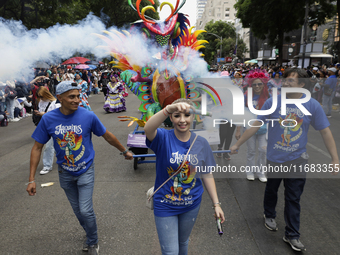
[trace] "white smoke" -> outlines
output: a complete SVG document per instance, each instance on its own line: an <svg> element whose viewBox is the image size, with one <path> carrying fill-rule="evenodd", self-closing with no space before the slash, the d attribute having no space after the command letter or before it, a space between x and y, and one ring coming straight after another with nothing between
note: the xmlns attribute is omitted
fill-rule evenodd
<svg viewBox="0 0 340 255"><path fill-rule="evenodd" d="M23 25L21 21L7 20L0 18L0 32L1 36L0 45L0 54L1 58L0 65L0 80L4 81L8 79L18 79L23 76L29 79L33 78L33 72L34 64L38 61L43 61L50 64L57 63L62 59L67 59L77 52L81 54L91 53L101 58L107 56L103 50L95 47L101 44L101 40L92 34L95 33L100 33L106 28L99 18L90 13L86 18L74 25L62 25L58 24L46 29L35 29L29 30Z"/></svg>

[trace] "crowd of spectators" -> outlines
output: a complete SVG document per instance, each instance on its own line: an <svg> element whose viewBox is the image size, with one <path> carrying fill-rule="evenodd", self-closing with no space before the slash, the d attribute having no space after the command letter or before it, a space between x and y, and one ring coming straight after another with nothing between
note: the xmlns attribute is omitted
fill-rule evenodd
<svg viewBox="0 0 340 255"><path fill-rule="evenodd" d="M56 86L63 81L69 80L74 81L77 73L83 81L87 83L87 89L86 93L89 97L92 94L99 94L100 90L106 93L107 84L110 80L110 76L115 74L120 75L119 69L113 69L107 65L103 65L94 70L79 70L75 69L70 66L53 66L48 69L41 69L39 68L35 69L35 78L31 81L24 77L17 80L0 81L0 121L2 126L7 126L8 122L17 122L26 117L32 116L34 110L38 110L38 106L36 98L36 93L40 86L46 87L51 94L55 97Z"/></svg>

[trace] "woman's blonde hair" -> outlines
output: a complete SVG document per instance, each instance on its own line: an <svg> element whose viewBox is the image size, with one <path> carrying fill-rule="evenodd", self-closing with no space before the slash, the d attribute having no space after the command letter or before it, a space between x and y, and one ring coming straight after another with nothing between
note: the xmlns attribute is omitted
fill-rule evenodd
<svg viewBox="0 0 340 255"><path fill-rule="evenodd" d="M184 98L180 98L176 100L171 104L182 103L186 103L190 105L191 106L193 106L193 102L189 99Z"/></svg>
<svg viewBox="0 0 340 255"><path fill-rule="evenodd" d="M36 96L37 94L37 99L40 100L39 96L46 100L46 99L52 101L56 101L56 99L49 91L45 86L41 86L37 91Z"/></svg>

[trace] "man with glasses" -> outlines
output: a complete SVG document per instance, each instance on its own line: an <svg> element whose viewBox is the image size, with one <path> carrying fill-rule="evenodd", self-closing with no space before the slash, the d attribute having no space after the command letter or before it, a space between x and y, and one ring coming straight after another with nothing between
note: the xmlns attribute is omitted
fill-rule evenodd
<svg viewBox="0 0 340 255"><path fill-rule="evenodd" d="M308 129L311 124L315 129L319 130L328 151L331 156L332 160L327 171L332 172L335 174L339 171L339 160L334 139L329 128L329 122L321 106L315 99L311 99L303 105L311 115L306 115L294 104L287 104L286 109L286 116L281 115L281 97L278 97L278 108L269 115L258 115L257 119L264 121L267 119L278 119L281 121L274 121L269 123L268 135L267 158L267 168L272 167L278 169L296 169L296 172L273 172L268 171L268 177L264 199L264 209L265 227L272 231L278 230L275 219L276 215L275 209L278 197L277 195L280 184L283 181L285 189L285 201L284 218L286 223L284 241L290 244L293 250L297 251L301 251L305 250L305 246L299 241L300 235L299 231L300 225L300 198L302 194L306 180L306 173L304 170L308 162L308 155L306 151ZM286 69L284 76L285 80L282 86L284 88L305 88L309 81L309 77L305 70L297 68ZM235 154L241 145L257 132L262 123L258 121L253 124L254 127L247 129L235 145L230 148L231 154ZM287 93L287 98L292 99L297 99L306 97L303 93ZM273 99L269 98L260 110L267 110L271 108Z"/></svg>
<svg viewBox="0 0 340 255"><path fill-rule="evenodd" d="M94 185L94 151L91 137L93 133L98 136L102 136L109 144L117 148L127 159L132 160L132 154L125 149L114 135L106 129L94 113L78 106L80 100L79 91L80 87L76 83L69 81L59 83L56 89L56 94L62 106L43 115L42 118L32 136L35 142L31 152L30 165L30 173L27 191L31 197L36 194L36 185L34 180L36 169L38 165L44 144L52 137L54 142L54 147L57 153L57 160L59 175L60 185L64 190L67 197L80 224L84 229L86 233L87 239L83 247L83 251L89 251L89 254L98 254L99 250L98 242L96 218L93 210L92 197Z"/></svg>

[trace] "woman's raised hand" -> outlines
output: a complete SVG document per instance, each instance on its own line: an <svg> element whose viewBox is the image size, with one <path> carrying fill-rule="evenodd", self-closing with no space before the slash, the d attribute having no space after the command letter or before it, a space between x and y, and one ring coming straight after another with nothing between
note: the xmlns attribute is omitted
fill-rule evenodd
<svg viewBox="0 0 340 255"><path fill-rule="evenodd" d="M177 103L175 104L167 105L166 107L166 111L170 114L171 114L177 111L182 112L189 112L189 110L191 107L189 104L185 103Z"/></svg>

